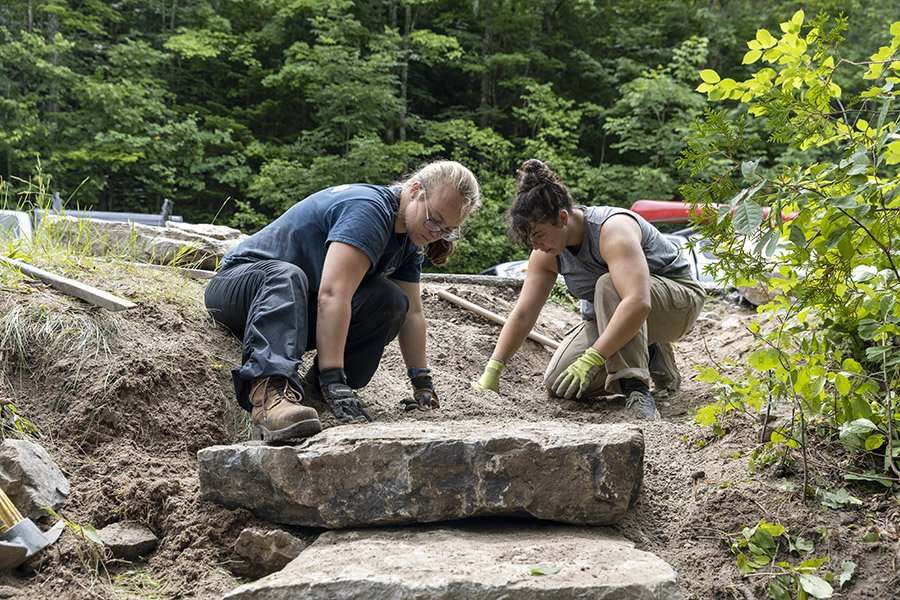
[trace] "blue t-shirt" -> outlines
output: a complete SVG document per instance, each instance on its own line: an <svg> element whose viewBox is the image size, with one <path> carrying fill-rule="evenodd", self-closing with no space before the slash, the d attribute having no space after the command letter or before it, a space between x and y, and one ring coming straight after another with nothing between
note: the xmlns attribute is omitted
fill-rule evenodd
<svg viewBox="0 0 900 600"><path fill-rule="evenodd" d="M345 243L362 251L371 261L371 266L365 277L384 275L400 281L419 282L424 257L406 235L394 232L394 222L399 206L399 189L365 184L338 185L315 193L296 204L274 221L233 248L222 260L221 271L240 263L274 259L292 263L300 267L307 276L311 290L318 290L328 244L335 241Z"/></svg>

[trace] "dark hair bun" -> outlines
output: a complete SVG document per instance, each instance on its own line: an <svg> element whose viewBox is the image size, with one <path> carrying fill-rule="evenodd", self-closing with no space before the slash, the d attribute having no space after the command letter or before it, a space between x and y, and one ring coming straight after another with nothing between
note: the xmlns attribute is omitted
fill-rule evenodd
<svg viewBox="0 0 900 600"><path fill-rule="evenodd" d="M531 248L530 234L532 225L538 223L560 224L560 210L572 210L572 201L568 190L561 180L548 165L538 159L527 159L519 168L516 179L517 195L509 211L510 226L509 234L526 248Z"/></svg>
<svg viewBox="0 0 900 600"><path fill-rule="evenodd" d="M524 161L517 172L517 190L520 194L547 183L558 183L558 180L554 172L544 163L537 159L529 159Z"/></svg>

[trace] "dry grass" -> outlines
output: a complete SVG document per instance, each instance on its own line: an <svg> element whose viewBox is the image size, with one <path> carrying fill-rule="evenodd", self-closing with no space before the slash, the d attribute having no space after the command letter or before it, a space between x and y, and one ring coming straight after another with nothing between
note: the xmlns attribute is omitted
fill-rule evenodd
<svg viewBox="0 0 900 600"><path fill-rule="evenodd" d="M101 355L109 355L109 340L117 331L117 318L111 314L98 314L80 310L73 310L71 306L60 306L56 303L23 303L12 297L0 298L0 349L8 353L7 360L23 363L28 357L36 352L76 356L83 362Z"/></svg>

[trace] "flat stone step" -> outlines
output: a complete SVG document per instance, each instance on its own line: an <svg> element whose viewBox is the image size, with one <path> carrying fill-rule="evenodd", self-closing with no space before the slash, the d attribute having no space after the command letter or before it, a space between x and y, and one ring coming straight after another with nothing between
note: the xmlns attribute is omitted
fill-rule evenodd
<svg viewBox="0 0 900 600"><path fill-rule="evenodd" d="M277 447L251 443L207 448L198 452L201 496L232 508L247 508L263 519L281 523L334 529L339 528L431 522L483 516L526 516L575 524L604 525L619 522L638 495L643 473L643 435L637 427L622 424L604 425L551 422L514 422L485 424L474 420L438 423L411 422L352 425L331 428L297 446Z"/></svg>
<svg viewBox="0 0 900 600"><path fill-rule="evenodd" d="M327 532L278 573L238 588L226 595L225 600L284 600L292 597L307 600L421 600L588 600L676 600L681 597L674 570L655 555L635 549L631 542L602 528L518 525L513 527L478 526L453 528L379 529L355 531Z"/></svg>

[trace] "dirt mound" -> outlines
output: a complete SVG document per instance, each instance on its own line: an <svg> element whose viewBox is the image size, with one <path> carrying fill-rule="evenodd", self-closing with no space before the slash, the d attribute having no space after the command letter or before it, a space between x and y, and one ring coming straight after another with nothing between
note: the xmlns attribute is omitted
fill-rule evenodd
<svg viewBox="0 0 900 600"><path fill-rule="evenodd" d="M125 564L107 563L97 576L91 569L90 545L68 533L28 574L19 573L0 580L23 598L217 598L241 582L226 569L234 558L231 548L243 526L259 523L245 511L229 511L199 500L195 453L202 447L247 439L246 415L234 403L229 370L240 357L240 342L212 324L202 305L203 284L171 273L97 262L72 268L78 278L140 303L137 309L120 314L97 310L35 284L0 290L0 384L22 413L38 425L40 440L70 479L72 494L63 514L70 520L99 527L125 519L146 523L162 541L147 563ZM721 301L712 301L699 322L694 338L677 346L685 380L681 393L659 400L664 422L643 424L647 446L644 493L620 530L643 548L658 554L677 569L689 598L732 598L755 588L740 578L721 532L735 532L763 517L807 529L818 526L837 531L821 544L835 560L851 557L860 564L856 598L873 598L890 583L892 547L887 541L861 551L854 528L842 527L840 513L815 513L774 487L770 477L749 474L744 449L752 447L745 429L737 429L719 441L704 438L690 422L693 408L712 401L713 390L691 379L695 365L710 365L744 353L749 341L744 326L753 314ZM437 298L436 289L445 288L501 314L507 314L515 301L515 289L429 283L425 288L425 309L429 320L428 347L442 408L434 413L404 413L397 403L410 392L397 343L389 345L381 367L363 395L380 420L543 419L594 422L627 420L620 399L580 403L548 399L540 384L550 352L528 340L504 373L500 396L475 392L470 386L490 356L499 328ZM538 331L558 340L580 317L569 309L549 303L542 315ZM861 529L897 513L854 514Z"/></svg>
<svg viewBox="0 0 900 600"><path fill-rule="evenodd" d="M146 576L137 580L166 594L181 595L187 590L199 597L216 597L234 581L218 564L229 560L229 547L250 515L222 510L198 500L194 453L202 447L243 438L245 425L241 411L233 405L229 366L240 352L235 339L214 327L202 307L202 284L170 273L96 263L93 269L80 271L78 278L139 302L139 307L126 313L113 313L93 308L36 284L0 295L0 314L6 314L0 336L21 341L5 345L5 371L11 388L7 392L23 415L31 419L40 431L39 439L70 479L72 494L62 513L67 519L99 528L124 519L145 522L161 540L160 547L146 566ZM90 544L66 535L62 542L47 552L30 580L13 580L30 597L111 597L130 586L128 579L116 579L123 567L109 564L110 577L92 577L82 564L91 562Z"/></svg>

